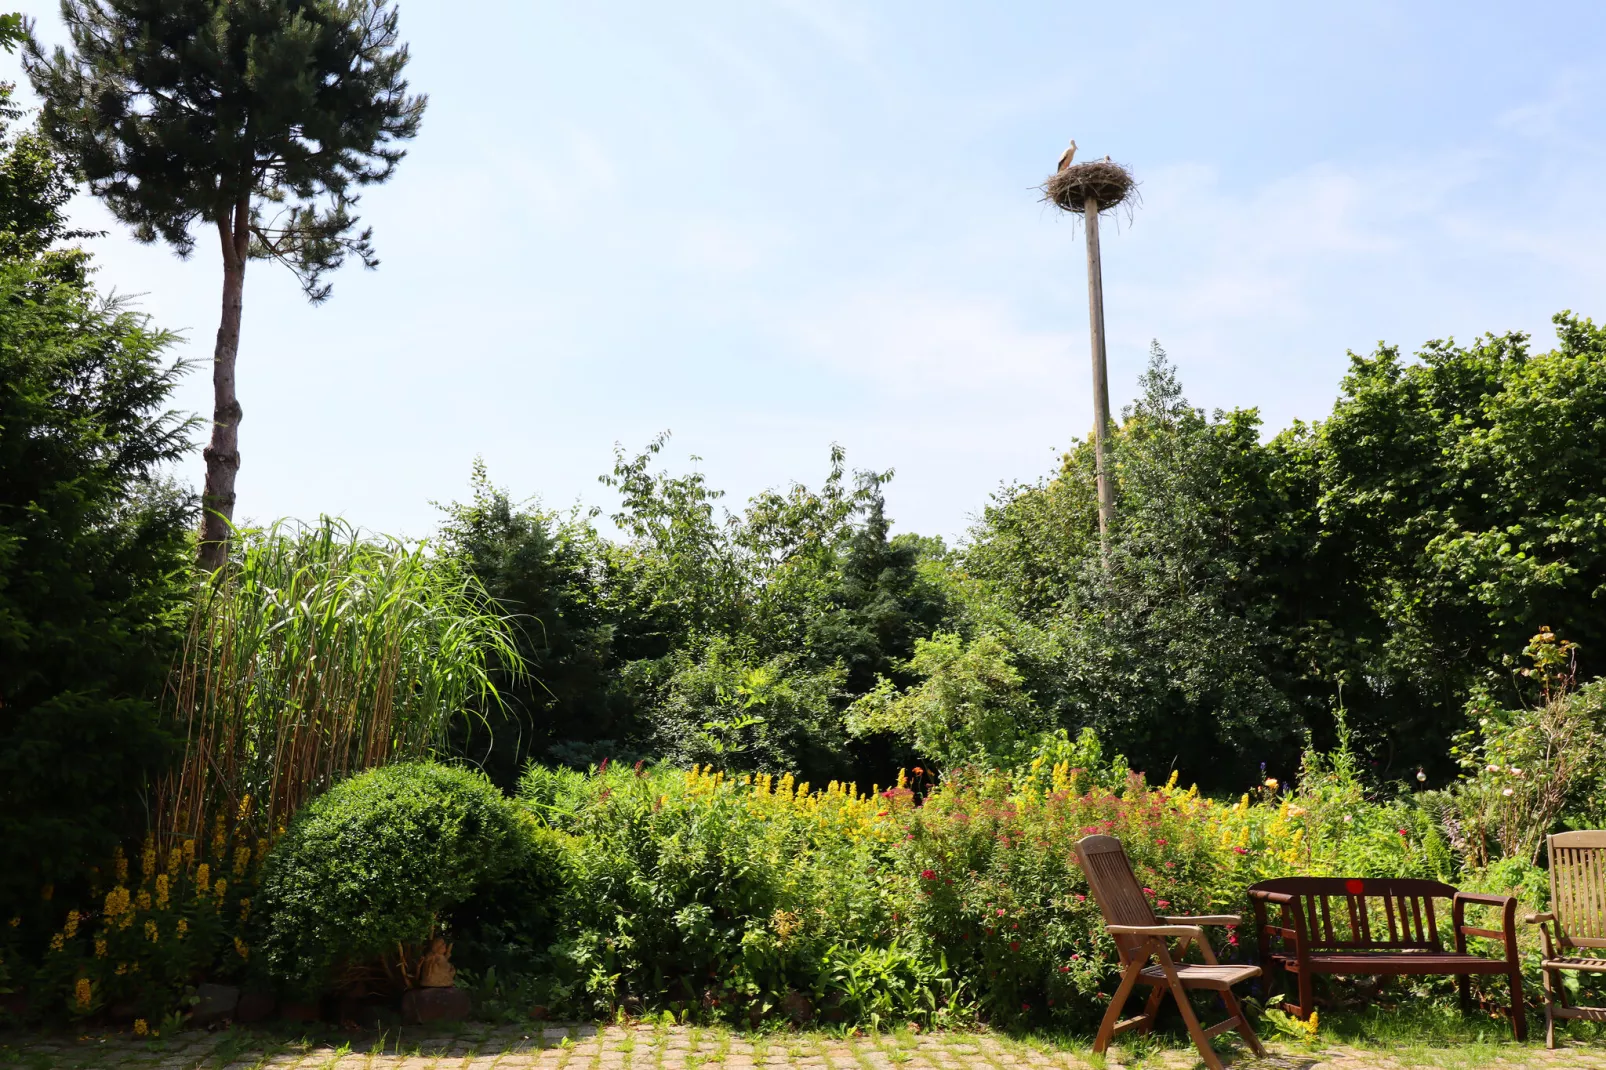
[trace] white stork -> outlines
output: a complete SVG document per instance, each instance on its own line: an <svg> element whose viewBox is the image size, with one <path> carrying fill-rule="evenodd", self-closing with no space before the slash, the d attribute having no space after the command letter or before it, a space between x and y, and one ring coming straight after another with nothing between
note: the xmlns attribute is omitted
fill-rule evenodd
<svg viewBox="0 0 1606 1070"><path fill-rule="evenodd" d="M1076 142L1072 139L1067 149L1061 157L1059 161L1057 170L1062 171L1071 165L1077 149Z"/></svg>

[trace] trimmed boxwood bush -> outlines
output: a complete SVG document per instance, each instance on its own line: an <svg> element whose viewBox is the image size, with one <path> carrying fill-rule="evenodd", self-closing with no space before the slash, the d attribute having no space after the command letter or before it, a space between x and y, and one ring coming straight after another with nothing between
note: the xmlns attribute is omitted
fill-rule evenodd
<svg viewBox="0 0 1606 1070"><path fill-rule="evenodd" d="M397 947L421 944L453 909L514 871L530 865L533 839L541 835L534 822L479 772L435 763L406 763L375 769L344 781L304 808L268 857L258 915L264 926L258 944L271 977L295 989L311 993L333 979L335 969L395 954Z"/></svg>

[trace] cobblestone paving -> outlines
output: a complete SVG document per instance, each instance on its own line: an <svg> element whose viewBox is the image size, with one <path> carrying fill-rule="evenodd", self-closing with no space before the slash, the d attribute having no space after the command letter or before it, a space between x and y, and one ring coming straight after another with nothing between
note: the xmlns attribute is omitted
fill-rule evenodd
<svg viewBox="0 0 1606 1070"><path fill-rule="evenodd" d="M956 1032L916 1036L903 1033L847 1038L824 1033L743 1034L681 1026L531 1026L521 1027L470 1026L448 1034L403 1030L400 1035L351 1034L349 1040L311 1040L240 1031L190 1032L163 1039L143 1040L126 1035L63 1037L0 1034L0 1067L24 1070L377 1070L1096 1070L1113 1067L1181 1070L1202 1065L1193 1050L1117 1045L1103 1061L1081 1046L1015 1039L988 1033ZM1495 1044L1443 1050L1363 1051L1331 1045L1311 1053L1274 1044L1270 1058L1253 1059L1240 1049L1226 1053L1233 1070L1404 1070L1412 1067L1583 1070L1606 1070L1606 1045L1575 1045L1550 1052L1536 1045Z"/></svg>

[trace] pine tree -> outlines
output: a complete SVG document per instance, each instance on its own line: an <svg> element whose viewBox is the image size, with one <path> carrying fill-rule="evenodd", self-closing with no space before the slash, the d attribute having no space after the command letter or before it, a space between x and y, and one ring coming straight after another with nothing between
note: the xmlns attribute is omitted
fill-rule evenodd
<svg viewBox="0 0 1606 1070"><path fill-rule="evenodd" d="M235 503L240 408L234 386L247 260L273 259L295 271L309 300L321 303L331 292L323 277L351 256L376 267L370 229L358 230L356 189L388 180L404 153L398 144L417 135L426 99L406 92L407 46L398 42L396 9L385 0L62 0L62 11L74 48L48 55L30 39L24 65L43 102L42 126L78 163L92 190L141 242L165 241L184 257L194 249L196 224L216 227L223 261L222 314L213 358L214 418L206 458L200 561L211 570L224 562Z"/></svg>

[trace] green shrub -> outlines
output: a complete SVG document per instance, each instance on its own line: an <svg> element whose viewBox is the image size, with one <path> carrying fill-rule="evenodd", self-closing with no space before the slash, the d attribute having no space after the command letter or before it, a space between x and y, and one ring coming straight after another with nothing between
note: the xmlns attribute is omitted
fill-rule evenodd
<svg viewBox="0 0 1606 1070"><path fill-rule="evenodd" d="M344 781L305 807L270 854L263 880L260 911L264 929L258 946L274 979L308 992L334 979L337 969L396 954L397 946L417 945L428 938L454 908L540 853L531 847L530 821L480 773L433 763L384 766Z"/></svg>
<svg viewBox="0 0 1606 1070"><path fill-rule="evenodd" d="M892 866L891 846L904 832L893 812L907 810L908 801L862 795L835 783L816 793L786 777L727 777L717 773L618 766L583 778L532 771L523 782L528 806L573 835L575 894L553 950L554 1004L579 1013L608 1012L619 1006L693 1007L710 1017L730 1020L769 1012L791 993L803 994L826 1016L858 1019L869 1014L931 1014L945 1004L947 994L936 963L919 961L897 943L902 879Z"/></svg>

